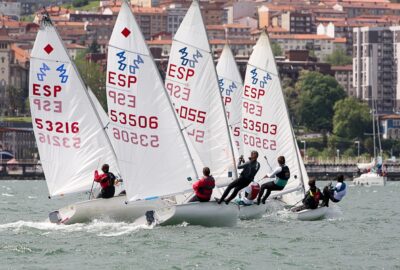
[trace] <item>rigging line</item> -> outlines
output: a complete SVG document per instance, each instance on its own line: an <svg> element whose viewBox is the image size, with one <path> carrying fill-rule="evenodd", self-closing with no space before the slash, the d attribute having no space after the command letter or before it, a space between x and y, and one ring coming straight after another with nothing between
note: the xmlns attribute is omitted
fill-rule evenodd
<svg viewBox="0 0 400 270"><path fill-rule="evenodd" d="M114 48L116 49L125 51L131 53L142 56L146 57L150 57L150 55L149 54L145 54L136 52L126 49L120 48L116 46L112 45L109 44L108 47Z"/></svg>

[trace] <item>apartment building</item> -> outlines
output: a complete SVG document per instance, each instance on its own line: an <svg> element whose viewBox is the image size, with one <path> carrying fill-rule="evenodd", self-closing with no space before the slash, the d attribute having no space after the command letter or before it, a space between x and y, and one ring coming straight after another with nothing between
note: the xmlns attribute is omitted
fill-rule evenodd
<svg viewBox="0 0 400 270"><path fill-rule="evenodd" d="M288 34L284 35L270 35L271 40L277 42L281 47L284 51L295 50L307 50L312 51L319 60L323 60L335 50L335 38L330 37L325 35L307 34Z"/></svg>
<svg viewBox="0 0 400 270"><path fill-rule="evenodd" d="M358 98L368 101L371 107L374 99L376 102L378 113L392 113L400 110L400 83L398 79L400 70L399 66L398 55L400 51L400 26L394 26L390 27L367 27L355 28L353 31L353 84Z"/></svg>
<svg viewBox="0 0 400 270"><path fill-rule="evenodd" d="M337 81L343 88L346 91L347 95L352 97L356 97L356 93L353 84L353 69L352 65L346 65L344 66L332 66L331 69Z"/></svg>
<svg viewBox="0 0 400 270"><path fill-rule="evenodd" d="M297 12L287 11L281 15L281 27L288 30L290 33L297 34L308 34L315 33L315 27L314 18L312 14L308 12Z"/></svg>

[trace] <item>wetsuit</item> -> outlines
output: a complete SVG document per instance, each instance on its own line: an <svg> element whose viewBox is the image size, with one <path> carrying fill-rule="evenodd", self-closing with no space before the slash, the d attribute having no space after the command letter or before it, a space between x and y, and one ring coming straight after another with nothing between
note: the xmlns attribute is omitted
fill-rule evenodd
<svg viewBox="0 0 400 270"><path fill-rule="evenodd" d="M102 189L97 198L104 198L104 199L113 197L115 192L114 182L116 178L113 173L110 172L99 175L97 170L96 169L95 174L94 181L100 183Z"/></svg>
<svg viewBox="0 0 400 270"><path fill-rule="evenodd" d="M188 202L198 202L196 201L203 202L207 202L210 200L212 193L213 188L214 190L215 184L215 179L211 176L204 176L204 177L197 181L193 184L193 189L195 193L195 196Z"/></svg>
<svg viewBox="0 0 400 270"><path fill-rule="evenodd" d="M225 190L219 202L220 203L224 200L232 189L234 189L231 195L226 201L225 201L227 205L231 200L235 198L241 189L245 188L247 186L252 182L260 167L260 163L255 160L256 161L249 161L243 164L242 165L239 161L238 168L239 169L243 169L241 173L240 174L239 178L230 183Z"/></svg>
<svg viewBox="0 0 400 270"><path fill-rule="evenodd" d="M274 181L263 184L257 198L257 204L260 204L261 200L261 198L265 190L267 190L266 194L265 195L262 199L263 204L264 203L271 193L271 191L278 191L283 190L283 189L286 185L290 177L290 171L288 167L289 166L283 165L278 167L272 172L273 173L266 175L270 178L276 175L276 179Z"/></svg>
<svg viewBox="0 0 400 270"><path fill-rule="evenodd" d="M331 189L330 186L326 186L323 191L324 198L323 205L328 207L329 205L329 200L330 200L335 203L340 202L344 196L345 196L347 191L347 187L345 183L342 182L338 182L335 187L336 188Z"/></svg>

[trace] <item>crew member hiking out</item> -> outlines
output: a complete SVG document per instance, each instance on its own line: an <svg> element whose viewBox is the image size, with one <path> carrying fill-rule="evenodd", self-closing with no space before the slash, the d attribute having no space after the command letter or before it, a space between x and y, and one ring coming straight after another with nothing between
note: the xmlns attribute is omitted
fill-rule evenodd
<svg viewBox="0 0 400 270"><path fill-rule="evenodd" d="M95 171L94 180L96 182L100 183L101 187L101 191L97 197L98 198L104 198L104 199L113 197L115 192L115 188L114 186L116 178L114 174L110 172L109 171L109 165L105 163L102 167L103 174L99 175L97 170Z"/></svg>
<svg viewBox="0 0 400 270"><path fill-rule="evenodd" d="M252 182L260 167L260 163L257 161L258 155L258 151L252 151L248 162L244 162L243 155L239 159L238 169L243 169L238 179L235 180L228 185L222 196L218 202L219 204L223 202L233 188L233 191L229 198L224 202L227 204L236 197L240 190L246 187Z"/></svg>
<svg viewBox="0 0 400 270"><path fill-rule="evenodd" d="M288 166L286 166L285 161L285 157L283 156L279 156L277 160L279 165L272 173L266 175L263 179L266 178L271 178L275 176L277 178L273 181L271 181L261 185L261 189L258 195L257 202L258 206L262 200L263 205L264 204L271 193L271 191L278 191L283 190L283 189L286 185L290 177L290 171ZM264 197L262 198L263 194L266 189L267 191Z"/></svg>
<svg viewBox="0 0 400 270"><path fill-rule="evenodd" d="M198 202L196 201L203 202L207 202L211 199L212 192L215 186L215 180L211 174L210 176L210 170L208 167L204 167L203 170L203 177L197 181L193 184L193 189L195 193L195 196L188 202Z"/></svg>
<svg viewBox="0 0 400 270"><path fill-rule="evenodd" d="M295 207L291 209L294 213L295 212L301 211L307 209L314 209L318 208L319 202L321 199L322 201L324 197L321 191L317 186L316 188L316 183L315 179L312 179L308 181L309 189L306 193L304 199L302 200L303 204L303 205L296 207Z"/></svg>
<svg viewBox="0 0 400 270"><path fill-rule="evenodd" d="M338 175L337 179L337 183L335 187L333 187L330 185L325 186L324 190L323 191L324 198L323 205L327 207L329 207L329 200L330 200L335 203L340 202L346 194L347 190L347 186L344 182L344 176L342 175Z"/></svg>

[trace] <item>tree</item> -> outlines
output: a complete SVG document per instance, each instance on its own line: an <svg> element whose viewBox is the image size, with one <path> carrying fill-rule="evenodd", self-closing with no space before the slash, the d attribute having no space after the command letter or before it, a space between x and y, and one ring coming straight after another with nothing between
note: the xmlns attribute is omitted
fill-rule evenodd
<svg viewBox="0 0 400 270"><path fill-rule="evenodd" d="M81 7L87 5L88 5L89 1L87 0L73 0L72 5L74 7Z"/></svg>
<svg viewBox="0 0 400 270"><path fill-rule="evenodd" d="M96 39L93 39L93 40L88 49L88 53L98 53L100 52L100 48L99 44L98 44Z"/></svg>
<svg viewBox="0 0 400 270"><path fill-rule="evenodd" d="M282 56L283 52L281 46L276 42L271 42L271 47L273 54L275 57L278 56Z"/></svg>
<svg viewBox="0 0 400 270"><path fill-rule="evenodd" d="M293 80L287 77L283 77L282 80L282 87L286 103L287 104L290 118L292 120L292 124L298 123L298 120L296 116L296 109L298 105L298 97L299 93L296 90L292 84Z"/></svg>
<svg viewBox="0 0 400 270"><path fill-rule="evenodd" d="M347 55L345 50L343 49L335 49L332 54L327 56L326 58L326 62L332 65L336 66L347 65L352 64L352 57Z"/></svg>
<svg viewBox="0 0 400 270"><path fill-rule="evenodd" d="M298 81L295 86L296 91L299 93L297 110L297 114L301 123L311 130L318 131L324 130L329 131L333 130L332 120L334 112L333 107L336 102L346 97L346 93L333 76L323 75L317 72L302 71Z"/></svg>
<svg viewBox="0 0 400 270"><path fill-rule="evenodd" d="M104 69L100 65L96 63L87 61L82 54L78 54L75 60L75 63L77 67L82 78L86 84L93 92L99 101L103 108L107 111L107 102L105 84L106 86L106 73Z"/></svg>
<svg viewBox="0 0 400 270"><path fill-rule="evenodd" d="M370 131L372 124L372 119L370 114L368 105L359 101L351 97L337 101L334 107L333 128L333 132L338 136L350 139L358 138L359 139L364 138L364 133Z"/></svg>
<svg viewBox="0 0 400 270"><path fill-rule="evenodd" d="M11 113L11 115L15 115L18 113L24 113L25 111L25 101L26 97L22 88L15 88L15 87L11 85L7 87L8 105L9 110Z"/></svg>

